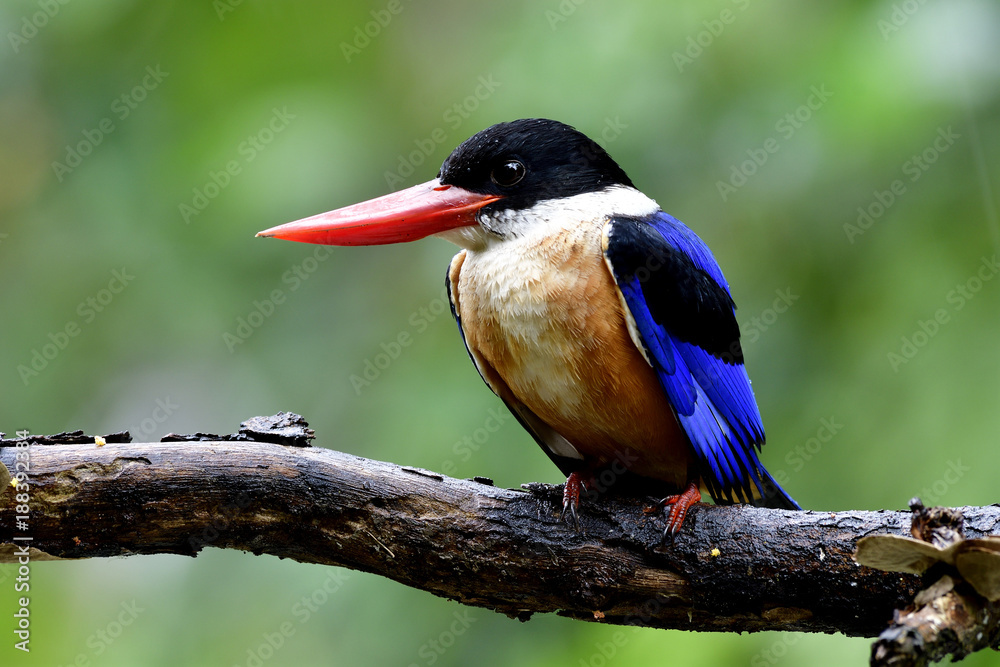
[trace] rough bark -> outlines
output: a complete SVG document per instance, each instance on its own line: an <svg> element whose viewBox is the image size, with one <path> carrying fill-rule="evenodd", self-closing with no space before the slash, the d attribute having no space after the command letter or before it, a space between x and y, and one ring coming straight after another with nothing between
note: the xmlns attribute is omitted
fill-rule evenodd
<svg viewBox="0 0 1000 667"><path fill-rule="evenodd" d="M857 539L868 534L909 532L909 511L794 512L742 506L695 505L678 537L662 543L662 514L647 512L653 499L607 497L582 501L580 534L559 518L561 486L529 485L526 491L496 488L487 480L457 480L424 470L360 458L331 450L254 442L191 442L31 445L28 530L16 527L14 488L0 490L0 561L15 561L15 551L30 535L33 559L80 558L160 553L195 555L204 547L228 548L372 572L435 594L525 619L535 612L552 612L583 620L689 630L841 632L851 636L878 636L921 587L920 577L862 568L852 559ZM966 536L977 537L998 531L1000 507L964 508ZM17 448L2 447L0 461L13 473Z"/></svg>
<svg viewBox="0 0 1000 667"><path fill-rule="evenodd" d="M912 536L879 535L862 538L855 558L858 562L892 571L906 571L923 575L924 582L934 582L919 592L910 606L895 613L894 621L873 644L870 664L874 667L922 667L950 656L957 661L976 651L1000 646L1000 537L970 538L965 534L963 512L955 508L925 507L918 497L910 500Z"/></svg>
<svg viewBox="0 0 1000 667"><path fill-rule="evenodd" d="M937 582L918 593L913 604L902 612L896 612L894 621L873 644L870 664L874 667L923 667L951 656L957 661L976 651L1000 646L1000 603L990 601L979 595L961 580L956 581L950 574L944 574Z"/></svg>

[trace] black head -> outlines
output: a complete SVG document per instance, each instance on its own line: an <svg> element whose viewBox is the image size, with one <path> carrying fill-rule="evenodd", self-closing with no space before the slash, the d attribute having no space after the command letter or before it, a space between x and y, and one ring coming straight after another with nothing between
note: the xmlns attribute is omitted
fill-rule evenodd
<svg viewBox="0 0 1000 667"><path fill-rule="evenodd" d="M443 163L438 177L442 183L457 186L476 193L502 195L502 199L489 206L494 209L524 209L544 200L598 191L613 185L633 186L631 180L602 147L574 128L556 121L544 119L524 119L494 125L476 134L461 144Z"/></svg>

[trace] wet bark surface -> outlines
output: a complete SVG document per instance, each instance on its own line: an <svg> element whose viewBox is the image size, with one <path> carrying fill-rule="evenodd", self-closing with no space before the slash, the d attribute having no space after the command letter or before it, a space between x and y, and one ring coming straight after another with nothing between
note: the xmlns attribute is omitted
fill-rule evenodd
<svg viewBox="0 0 1000 667"><path fill-rule="evenodd" d="M893 610L905 608L921 586L921 577L880 571L857 565L852 558L858 538L879 533L909 534L911 513L889 511L797 512L741 506L695 505L677 537L662 542L663 514L650 511L654 498L609 497L583 501L580 510L581 533L559 518L562 487L534 484L523 490L499 489L484 479L459 480L424 470L366 459L327 449L252 442L202 440L185 442L36 445L30 446L30 533L33 559L102 557L160 553L195 555L205 547L226 548L372 572L444 597L526 619L534 613L555 613L583 620L702 631L786 630L876 637L893 620ZM15 492L9 485L0 494L0 561L15 561ZM964 508L968 538L999 531L1000 507ZM18 447L0 447L0 460L14 475Z"/></svg>

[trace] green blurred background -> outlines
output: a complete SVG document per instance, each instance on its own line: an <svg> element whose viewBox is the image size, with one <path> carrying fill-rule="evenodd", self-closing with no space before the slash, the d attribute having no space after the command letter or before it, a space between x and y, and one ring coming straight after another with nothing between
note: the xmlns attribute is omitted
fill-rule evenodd
<svg viewBox="0 0 1000 667"><path fill-rule="evenodd" d="M577 0L483 4L448 2L176 2L15 0L0 6L0 322L0 431L130 430L138 441L170 432L231 432L246 417L290 409L308 418L322 446L462 476L485 475L510 488L527 481L562 482L560 474L512 419L487 435L489 411L503 409L472 368L442 296L444 270L455 248L434 238L410 245L335 249L318 262L311 246L253 238L258 230L425 181L456 144L494 122L536 116L560 119L603 141L640 188L693 228L711 245L734 289L751 376L770 439L762 458L804 508L824 510L902 508L912 495L951 505L996 503L1000 376L997 183L1000 166L1000 6L988 0L822 3L736 1L607 3ZM745 636L625 629L539 616L526 624L434 597L374 576L208 548L196 559L172 556L34 564L32 572L32 653L15 652L10 629L0 632L1 664L191 665L354 665L846 665L866 662L868 640L774 633ZM12 628L13 568L0 565L0 628ZM403 333L412 341L389 362L377 356ZM377 360L385 366L369 385L351 381ZM293 629L274 651L266 645L283 627ZM997 655L979 654L964 664L997 664ZM302 597L323 602L303 615ZM239 332L240 317L260 325Z"/></svg>

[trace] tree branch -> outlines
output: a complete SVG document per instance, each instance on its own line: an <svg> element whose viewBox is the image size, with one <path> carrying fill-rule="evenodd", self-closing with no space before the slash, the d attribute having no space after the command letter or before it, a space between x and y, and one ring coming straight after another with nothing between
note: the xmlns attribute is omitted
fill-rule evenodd
<svg viewBox="0 0 1000 667"><path fill-rule="evenodd" d="M696 505L676 539L661 545L662 514L645 512L653 500L609 497L582 502L580 534L559 519L560 487L530 484L527 491L495 488L486 480L457 480L428 471L365 459L330 450L253 442L212 441L30 446L30 509L27 530L15 530L15 488L0 491L0 562L13 562L20 537L31 536L32 559L81 558L160 553L195 555L206 545L372 572L468 605L490 608L525 620L534 612L553 612L582 620L704 631L786 630L876 637L893 618L893 610L905 607L920 587L920 578L861 567L851 559L858 537L880 533L908 533L910 512L792 512L751 507ZM964 508L968 537L984 536L1000 523L1000 508ZM14 474L17 447L0 447L0 461Z"/></svg>

